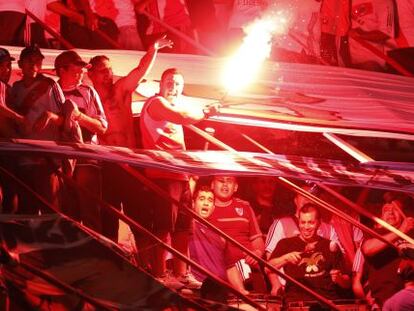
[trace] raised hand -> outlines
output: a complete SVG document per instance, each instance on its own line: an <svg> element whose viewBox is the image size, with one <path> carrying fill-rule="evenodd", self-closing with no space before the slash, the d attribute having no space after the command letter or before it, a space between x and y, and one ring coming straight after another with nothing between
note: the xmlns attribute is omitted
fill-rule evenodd
<svg viewBox="0 0 414 311"><path fill-rule="evenodd" d="M165 35L159 39L155 41L153 46L155 50L158 50L166 47L171 48L173 47L173 41L169 40L171 39L166 38L166 35Z"/></svg>

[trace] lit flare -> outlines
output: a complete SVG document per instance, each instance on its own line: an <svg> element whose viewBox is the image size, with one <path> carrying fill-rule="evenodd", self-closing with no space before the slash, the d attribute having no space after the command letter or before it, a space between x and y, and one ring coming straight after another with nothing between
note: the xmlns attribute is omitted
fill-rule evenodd
<svg viewBox="0 0 414 311"><path fill-rule="evenodd" d="M233 94L247 86L256 78L263 63L270 55L273 35L286 33L288 20L282 11L277 12L269 14L253 22L244 29L246 34L240 47L236 53L230 59L226 66L222 76L222 80L226 89L227 94Z"/></svg>

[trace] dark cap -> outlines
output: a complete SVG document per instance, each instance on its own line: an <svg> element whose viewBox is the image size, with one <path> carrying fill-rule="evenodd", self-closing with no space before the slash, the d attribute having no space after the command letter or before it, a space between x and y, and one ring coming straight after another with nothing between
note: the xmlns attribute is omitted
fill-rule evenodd
<svg viewBox="0 0 414 311"><path fill-rule="evenodd" d="M69 50L70 51L65 51L58 55L55 60L54 65L55 69L57 69L71 65L69 64L78 65L84 67L89 67L90 65L86 62L82 60L82 59L75 51Z"/></svg>
<svg viewBox="0 0 414 311"><path fill-rule="evenodd" d="M22 60L31 56L37 56L43 59L45 58L37 45L32 45L27 47L26 47L21 51L20 55L19 60Z"/></svg>
<svg viewBox="0 0 414 311"><path fill-rule="evenodd" d="M12 61L16 59L12 57L11 56L8 50L4 48L0 48L0 62L7 61Z"/></svg>

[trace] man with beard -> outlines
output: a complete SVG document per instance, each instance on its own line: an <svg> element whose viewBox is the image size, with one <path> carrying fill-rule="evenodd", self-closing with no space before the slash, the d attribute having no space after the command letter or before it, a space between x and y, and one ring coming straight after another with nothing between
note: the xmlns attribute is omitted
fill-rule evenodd
<svg viewBox="0 0 414 311"><path fill-rule="evenodd" d="M98 137L101 144L115 146L126 147L134 149L138 147L135 135L132 108L132 96L139 84L151 68L153 64L158 51L163 48L172 46L172 42L164 37L155 42L141 59L139 64L127 75L114 82L114 78L111 64L109 58L104 55L100 55L93 57L90 61L91 66L88 71L88 75L101 100L108 124L108 128L106 132ZM108 163L102 163L102 171L103 189L102 194L105 201L120 209L122 203L124 212L139 222L142 218L139 207L143 205L142 198L140 195L142 186L133 176L121 169L116 164ZM102 223L104 235L116 242L118 237L118 218L106 210L102 210ZM138 249L145 249L145 243L149 239L142 239L141 235L135 233L135 239L138 245ZM143 264L147 265L148 257L142 256Z"/></svg>

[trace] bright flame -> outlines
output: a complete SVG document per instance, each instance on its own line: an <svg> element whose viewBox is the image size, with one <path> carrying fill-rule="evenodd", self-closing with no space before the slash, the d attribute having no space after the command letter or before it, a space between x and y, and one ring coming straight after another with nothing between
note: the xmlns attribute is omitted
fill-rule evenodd
<svg viewBox="0 0 414 311"><path fill-rule="evenodd" d="M234 93L245 87L255 79L264 61L269 57L271 49L271 39L274 34L286 33L288 20L284 15L283 11L279 11L273 14L270 14L248 25L244 30L246 34L239 49L230 59L225 68L222 79L228 94Z"/></svg>

